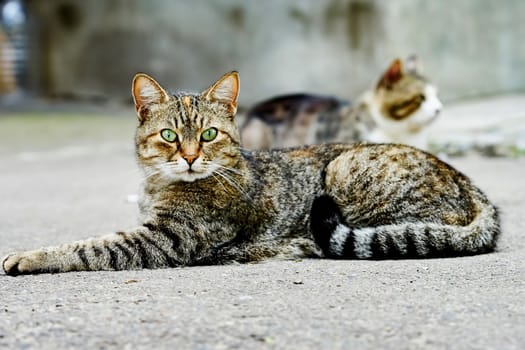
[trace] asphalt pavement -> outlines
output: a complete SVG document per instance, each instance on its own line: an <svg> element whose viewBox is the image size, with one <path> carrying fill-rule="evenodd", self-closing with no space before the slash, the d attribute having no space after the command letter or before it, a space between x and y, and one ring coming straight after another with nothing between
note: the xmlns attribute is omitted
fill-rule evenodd
<svg viewBox="0 0 525 350"><path fill-rule="evenodd" d="M482 157L474 153L448 161L472 178L501 209L503 232L497 253L462 258L376 261L328 260L273 261L257 264L111 272L90 272L10 277L0 274L0 349L360 349L525 349L525 219L524 157ZM72 113L46 111L45 115L0 114L0 257L15 250L26 250L94 236L135 226L138 209L133 201L140 179L134 160L132 140L135 122L133 111L110 117L100 113Z"/></svg>

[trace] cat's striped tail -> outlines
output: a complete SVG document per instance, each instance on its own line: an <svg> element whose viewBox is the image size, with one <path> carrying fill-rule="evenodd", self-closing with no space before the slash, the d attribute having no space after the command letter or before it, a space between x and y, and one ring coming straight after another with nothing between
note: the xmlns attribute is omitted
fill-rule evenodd
<svg viewBox="0 0 525 350"><path fill-rule="evenodd" d="M375 259L404 258L446 257L479 254L490 252L495 249L500 230L499 216L496 208L487 201L483 194L477 192L474 199L479 213L468 226L445 225L433 223L415 223L411 222L373 227L352 228L346 224L339 208L333 199L327 195L322 195L314 200L311 212L311 228L314 239L322 250L326 257L335 258Z"/></svg>

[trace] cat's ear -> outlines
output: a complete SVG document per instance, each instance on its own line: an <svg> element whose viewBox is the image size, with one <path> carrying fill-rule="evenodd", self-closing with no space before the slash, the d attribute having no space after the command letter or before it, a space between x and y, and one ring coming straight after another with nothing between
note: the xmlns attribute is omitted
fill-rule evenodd
<svg viewBox="0 0 525 350"><path fill-rule="evenodd" d="M240 86L239 75L235 70L224 75L217 81L202 93L202 96L206 99L219 102L227 106L229 112L233 115L235 115L237 108L237 102L239 91Z"/></svg>
<svg viewBox="0 0 525 350"><path fill-rule="evenodd" d="M134 78L132 85L132 93L137 113L139 118L143 118L152 105L164 103L169 100L169 94L152 78L146 74L142 73L137 73Z"/></svg>
<svg viewBox="0 0 525 350"><path fill-rule="evenodd" d="M389 89L403 77L403 69L402 64L400 59L395 59L383 75L378 83L377 87L383 87Z"/></svg>

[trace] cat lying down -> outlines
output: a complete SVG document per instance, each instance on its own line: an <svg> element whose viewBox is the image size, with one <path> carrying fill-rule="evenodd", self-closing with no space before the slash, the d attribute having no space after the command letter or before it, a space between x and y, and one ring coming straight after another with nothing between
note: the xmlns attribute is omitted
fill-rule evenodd
<svg viewBox="0 0 525 350"><path fill-rule="evenodd" d="M136 228L56 246L9 254L3 261L3 270L9 275L90 270L113 270L173 267L187 265L255 262L271 258L290 259L313 257L360 259L447 257L485 253L494 251L500 230L498 211L482 192L465 176L432 155L408 146L393 144L332 144L268 151L246 151L240 148L240 136L235 124L239 83L238 73L232 72L225 75L202 93L179 93L171 95L149 76L137 73L132 88L138 120L135 138L137 163L145 175L140 200L141 224Z"/></svg>

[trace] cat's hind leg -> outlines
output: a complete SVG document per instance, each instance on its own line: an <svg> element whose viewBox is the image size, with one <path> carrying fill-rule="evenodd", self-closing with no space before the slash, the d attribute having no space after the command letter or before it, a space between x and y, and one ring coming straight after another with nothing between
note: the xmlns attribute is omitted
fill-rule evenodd
<svg viewBox="0 0 525 350"><path fill-rule="evenodd" d="M322 252L316 244L310 238L302 237L298 237L278 238L275 237L255 242L248 241L244 242L239 242L234 240L229 244L224 244L215 248L212 253L196 262L195 265L209 265L239 263L254 263L269 259L274 259L289 260L305 258L317 258L322 256Z"/></svg>
<svg viewBox="0 0 525 350"><path fill-rule="evenodd" d="M340 155L327 165L325 179L325 195L316 198L312 204L310 226L314 239L327 257L370 259L444 257L489 253L495 249L500 230L499 215L496 207L464 176L434 157L409 147L397 145L370 145L356 147Z"/></svg>

